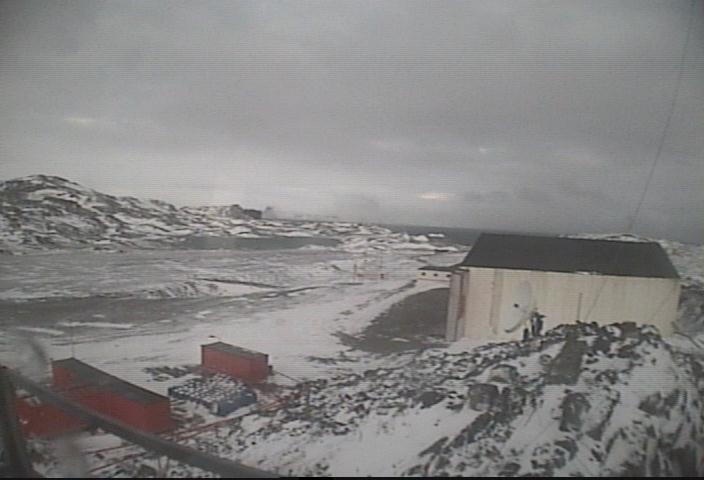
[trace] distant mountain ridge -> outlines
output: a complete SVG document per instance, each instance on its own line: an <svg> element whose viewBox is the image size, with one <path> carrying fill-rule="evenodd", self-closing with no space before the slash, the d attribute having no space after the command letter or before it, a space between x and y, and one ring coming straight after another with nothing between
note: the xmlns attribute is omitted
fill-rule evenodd
<svg viewBox="0 0 704 480"><path fill-rule="evenodd" d="M239 219L262 219L262 211L254 209L246 209L237 204L232 205L216 206L186 207L182 210L199 212L218 216Z"/></svg>
<svg viewBox="0 0 704 480"><path fill-rule="evenodd" d="M0 249L5 251L40 248L68 248L86 246L148 246L154 242L160 243L193 234L227 234L241 223L232 220L246 221L261 218L261 212L253 209L245 209L238 205L220 206L186 207L179 208L167 202L159 200L144 200L129 196L115 196L99 192L58 176L42 175L33 175L0 182Z"/></svg>
<svg viewBox="0 0 704 480"><path fill-rule="evenodd" d="M220 206L178 207L160 200L146 200L128 196L115 196L102 193L61 177L45 175L33 175L0 182L0 253L18 253L42 250L84 248L98 250L112 250L126 248L157 248L167 246L177 246L190 237L231 237L239 239L255 239L283 237L316 238L333 238L339 240L347 250L399 249L434 250L427 238L392 232L384 227L344 222L309 221L301 222L261 219L262 212L237 205Z"/></svg>

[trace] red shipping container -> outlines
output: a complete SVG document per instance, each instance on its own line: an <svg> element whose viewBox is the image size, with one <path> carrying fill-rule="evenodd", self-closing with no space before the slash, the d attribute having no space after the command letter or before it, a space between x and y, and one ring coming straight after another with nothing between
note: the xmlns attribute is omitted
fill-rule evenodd
<svg viewBox="0 0 704 480"><path fill-rule="evenodd" d="M201 346L202 367L207 372L216 373L220 373L251 383L256 383L265 380L269 374L268 355L221 342L214 343Z"/></svg>
<svg viewBox="0 0 704 480"><path fill-rule="evenodd" d="M70 358L65 360L55 361L52 365L54 384L65 396L86 407L146 432L155 433L172 429L174 425L171 415L169 398L155 393L125 381L93 367L76 359Z"/></svg>
<svg viewBox="0 0 704 480"><path fill-rule="evenodd" d="M81 430L86 427L80 420L66 413L60 409L50 404L42 403L37 399L33 397L18 397L16 400L16 409L17 413L23 433L27 436L55 436Z"/></svg>

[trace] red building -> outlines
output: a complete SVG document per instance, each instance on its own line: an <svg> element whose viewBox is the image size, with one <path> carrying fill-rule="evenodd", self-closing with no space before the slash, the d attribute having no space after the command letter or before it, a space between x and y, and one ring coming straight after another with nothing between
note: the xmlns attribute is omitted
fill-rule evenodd
<svg viewBox="0 0 704 480"><path fill-rule="evenodd" d="M44 403L34 397L28 396L17 397L16 404L16 409L17 413L23 433L27 436L47 436L51 437L63 434L82 430L85 426L81 421L50 404Z"/></svg>
<svg viewBox="0 0 704 480"><path fill-rule="evenodd" d="M268 359L268 355L238 347L221 342L214 343L201 346L202 367L206 372L217 373L222 373L241 380L252 383L256 383L266 379L269 373Z"/></svg>
<svg viewBox="0 0 704 480"><path fill-rule="evenodd" d="M52 365L54 386L68 398L91 409L143 431L152 433L165 431L173 428L169 398L155 393L130 383L73 358L63 360L54 361Z"/></svg>

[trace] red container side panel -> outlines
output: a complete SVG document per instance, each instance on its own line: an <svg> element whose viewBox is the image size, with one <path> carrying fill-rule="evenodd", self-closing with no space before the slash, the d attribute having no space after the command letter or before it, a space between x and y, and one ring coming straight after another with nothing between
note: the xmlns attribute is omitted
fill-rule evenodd
<svg viewBox="0 0 704 480"><path fill-rule="evenodd" d="M202 366L206 371L225 374L231 377L254 383L264 380L268 375L268 363L265 357L256 359L239 357L239 356L209 348L202 348Z"/></svg>
<svg viewBox="0 0 704 480"><path fill-rule="evenodd" d="M25 436L51 437L82 430L85 426L80 420L67 414L58 408L48 404L40 403L35 399L21 398L17 398L16 407L21 427Z"/></svg>
<svg viewBox="0 0 704 480"><path fill-rule="evenodd" d="M162 432L172 430L176 426L171 416L171 412L170 403L168 402L160 402L149 405L144 411L146 415L142 423L145 430L154 433Z"/></svg>
<svg viewBox="0 0 704 480"><path fill-rule="evenodd" d="M79 404L104 415L127 424L139 430L151 433L159 433L173 429L175 425L171 417L170 400L165 397L161 400L150 402L140 402L126 397L100 386L87 385L72 372L59 366L53 366L54 385L61 394Z"/></svg>
<svg viewBox="0 0 704 480"><path fill-rule="evenodd" d="M75 384L76 380L75 375L71 371L56 364L52 364L52 368L53 382L55 387L66 388L71 386Z"/></svg>
<svg viewBox="0 0 704 480"><path fill-rule="evenodd" d="M155 433L166 431L172 429L174 425L170 415L170 406L168 402L160 402L149 404L140 404L127 399L112 396L106 399L104 408L101 409L103 413L109 416L125 423L146 432Z"/></svg>
<svg viewBox="0 0 704 480"><path fill-rule="evenodd" d="M236 378L245 379L249 378L249 366L247 361L216 350L204 349L202 353L202 364L205 369L212 372L222 373Z"/></svg>
<svg viewBox="0 0 704 480"><path fill-rule="evenodd" d="M251 377L257 381L265 380L269 374L269 367L267 359L262 361L252 361L250 366L251 372Z"/></svg>
<svg viewBox="0 0 704 480"><path fill-rule="evenodd" d="M153 433L163 432L172 429L175 425L171 417L170 404L168 400L146 404L139 403L116 395L110 392L105 392L93 387L66 390L65 395L80 404L97 412L127 424L142 431Z"/></svg>

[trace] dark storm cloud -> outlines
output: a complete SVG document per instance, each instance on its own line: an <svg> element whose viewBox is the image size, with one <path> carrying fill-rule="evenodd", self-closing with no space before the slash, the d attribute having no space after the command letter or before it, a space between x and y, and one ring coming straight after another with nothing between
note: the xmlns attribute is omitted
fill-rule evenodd
<svg viewBox="0 0 704 480"><path fill-rule="evenodd" d="M110 192L162 198L181 204L231 202L387 222L438 223L489 228L546 230L624 230L636 205L654 157L672 99L690 11L690 2L669 1L567 2L45 2L11 1L0 4L0 147L3 178L40 172L63 175ZM662 155L636 226L644 233L698 240L703 238L704 66L704 7L697 1L680 92Z"/></svg>

